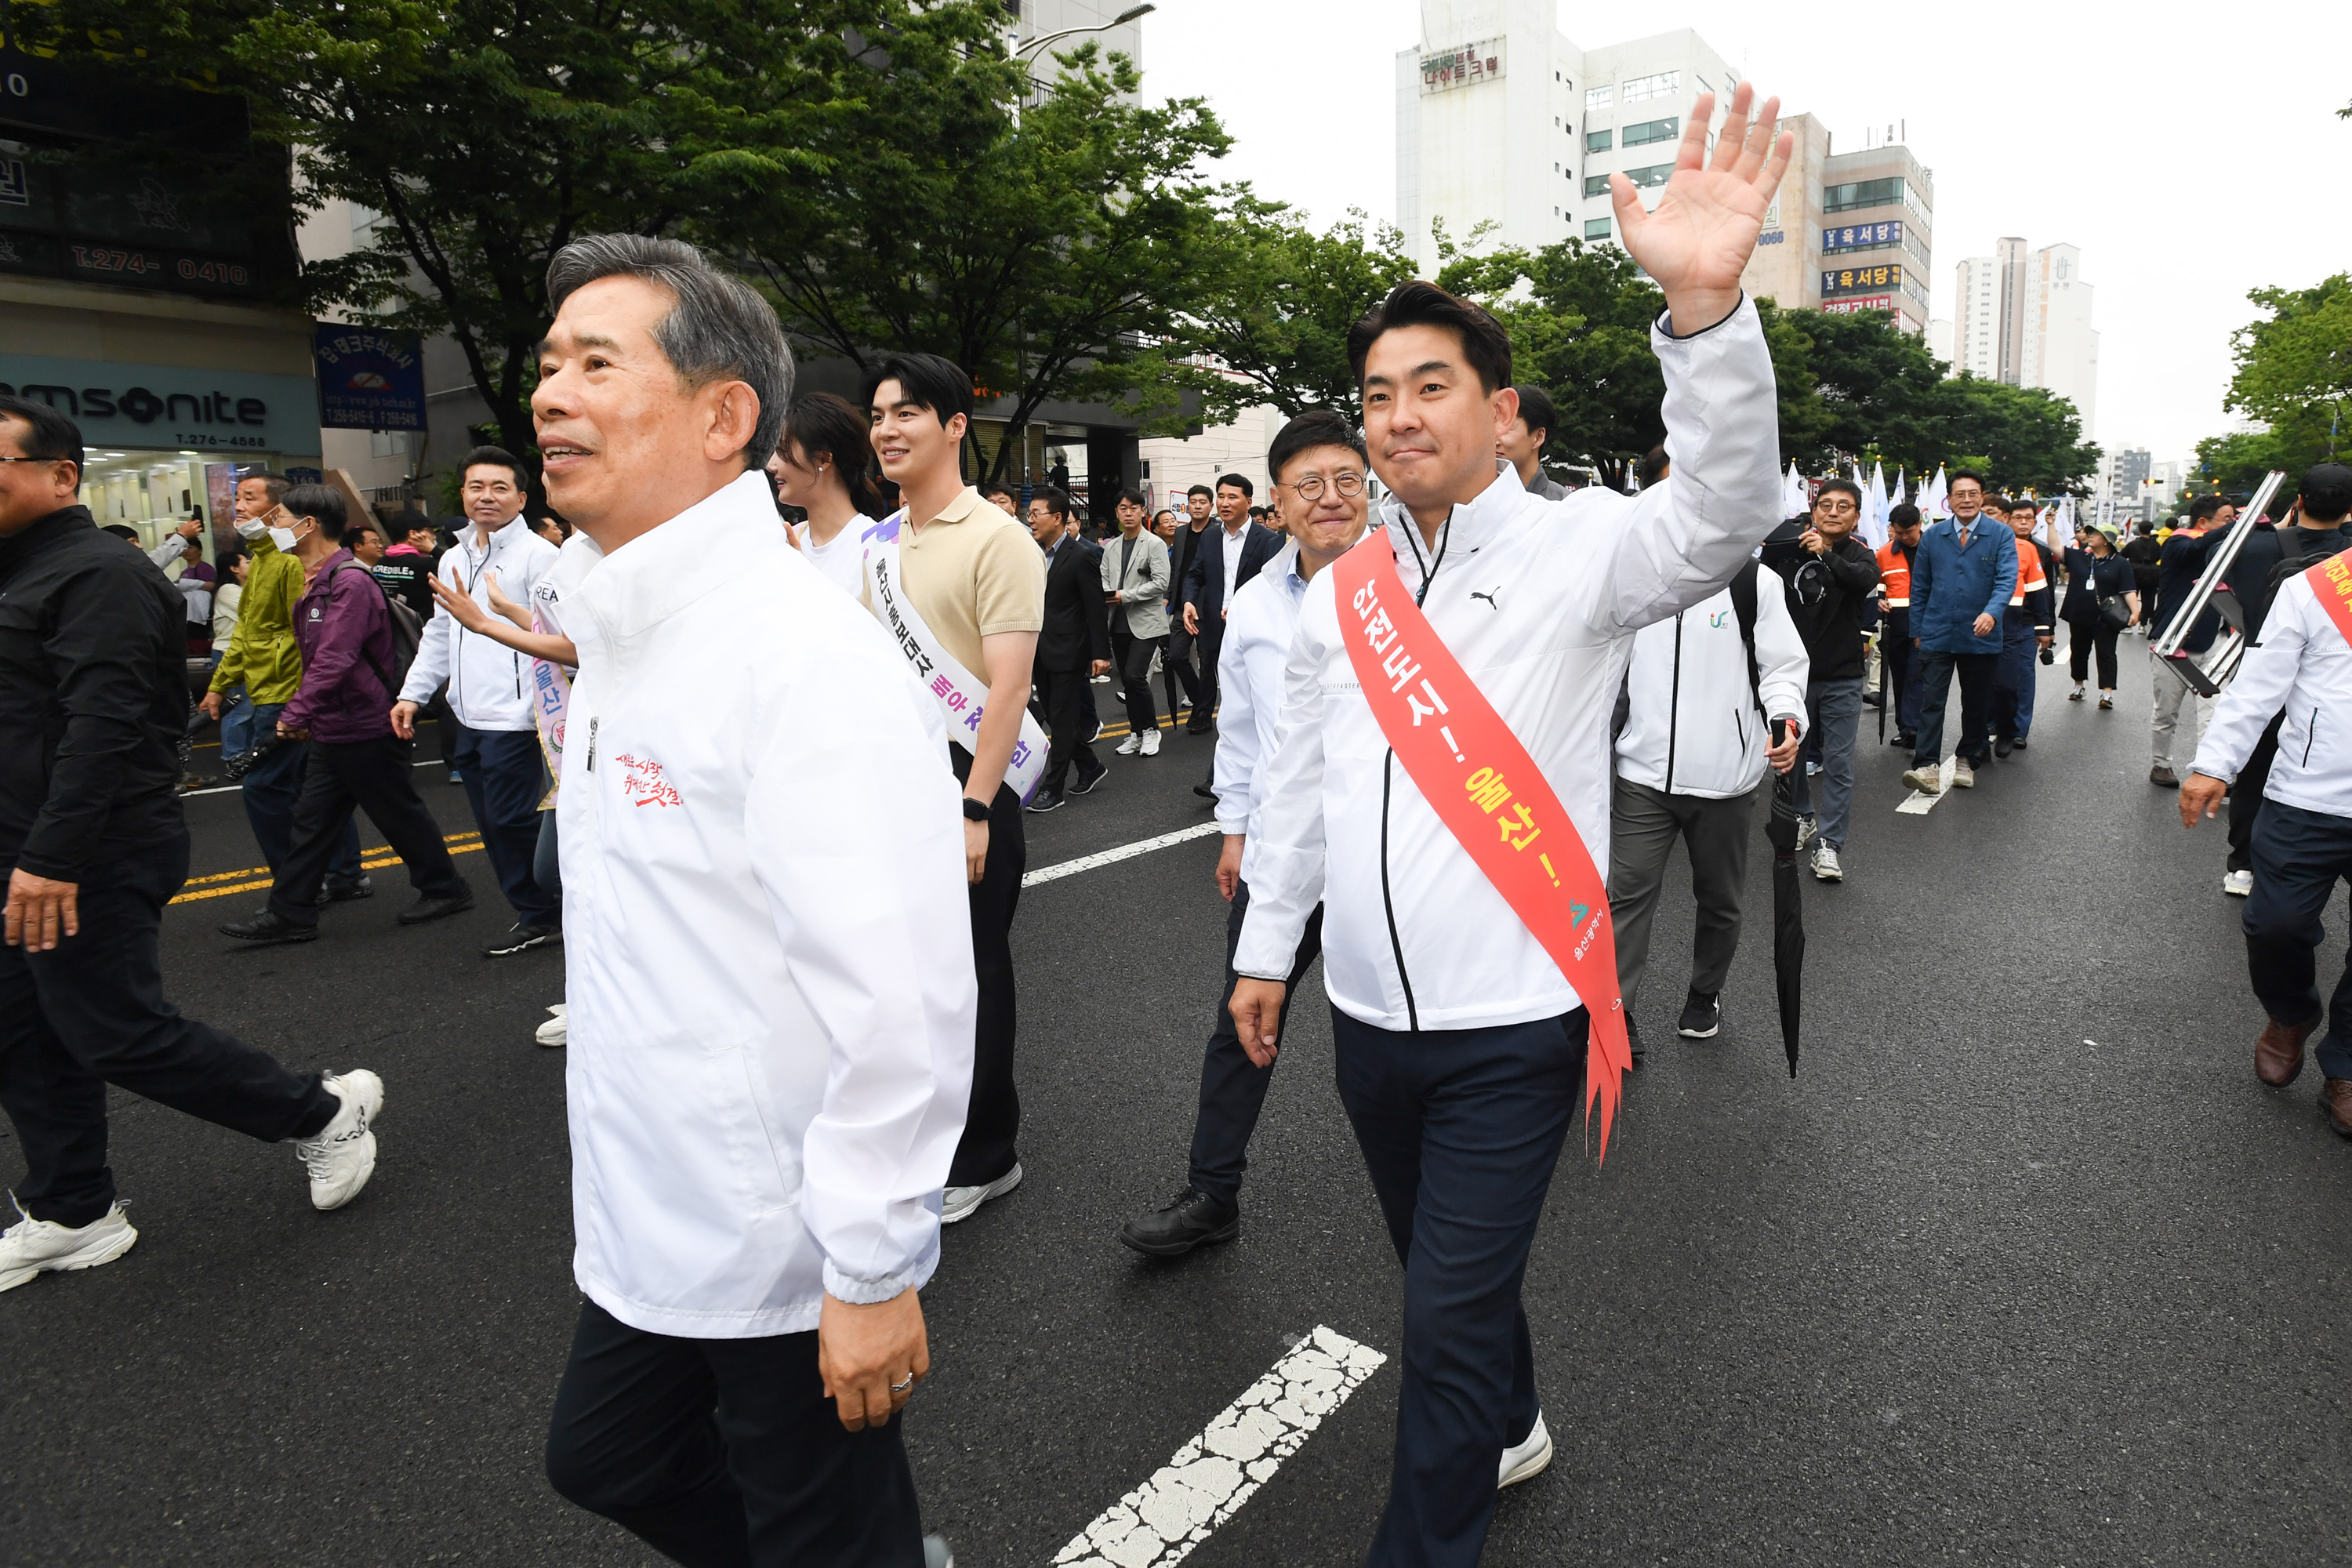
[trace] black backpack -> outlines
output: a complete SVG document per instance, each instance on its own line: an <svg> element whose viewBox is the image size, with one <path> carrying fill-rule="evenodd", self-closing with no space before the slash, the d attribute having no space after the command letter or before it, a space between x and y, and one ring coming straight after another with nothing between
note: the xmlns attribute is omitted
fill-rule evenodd
<svg viewBox="0 0 2352 1568"><path fill-rule="evenodd" d="M384 689L388 700L396 702L421 642L423 625L415 611L357 563L347 563L335 568L337 574L349 570L362 571L384 598L391 635L393 664L389 671L362 646L362 656Z"/></svg>

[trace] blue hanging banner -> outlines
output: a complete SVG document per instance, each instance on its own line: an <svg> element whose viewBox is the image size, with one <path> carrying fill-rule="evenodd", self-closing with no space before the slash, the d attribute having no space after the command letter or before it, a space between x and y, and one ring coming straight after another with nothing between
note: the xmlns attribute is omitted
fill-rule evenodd
<svg viewBox="0 0 2352 1568"><path fill-rule="evenodd" d="M420 339L416 334L353 325L321 323L316 329L314 350L321 427L377 430L422 430L426 427L425 395Z"/></svg>

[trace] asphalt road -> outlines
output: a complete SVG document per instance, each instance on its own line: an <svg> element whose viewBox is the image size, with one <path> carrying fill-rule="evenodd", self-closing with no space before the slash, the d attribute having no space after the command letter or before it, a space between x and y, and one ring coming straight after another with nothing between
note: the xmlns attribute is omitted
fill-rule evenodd
<svg viewBox="0 0 2352 1568"><path fill-rule="evenodd" d="M2273 1093L2252 1078L2252 1005L2216 824L2188 836L2147 773L2145 656L2114 713L2070 703L2046 671L2033 748L1923 816L1898 815L1900 756L1864 739L1845 885L1808 888L1809 1017L1802 1077L1786 1077L1773 1019L1764 872L1717 1042L1672 1037L1689 904L1671 887L1640 1018L1652 1043L1604 1167L1565 1158L1527 1283L1555 1467L1502 1500L1487 1563L2323 1563L2352 1552L2352 1415L2333 1394L2326 1334L2352 1293L2351 1152L2314 1111L2314 1079ZM0 1560L11 1564L639 1564L650 1560L626 1535L555 1499L539 1469L545 1417L574 1315L562 1058L530 1037L563 979L560 951L485 962L478 944L506 923L478 853L461 858L486 902L447 925L401 931L396 867L308 948L243 951L213 931L257 895L192 900L166 917L167 987L184 1006L306 1067L373 1067L388 1085L379 1173L351 1209L314 1215L293 1155L118 1096L113 1163L142 1239L121 1262L0 1297ZM1318 1324L1393 1355L1399 1278L1330 1079L1328 1017L1312 984L1292 1023L1254 1154L1238 1243L1171 1264L1118 1247L1120 1218L1179 1185L1223 933L1207 837L1032 888L1019 913L1025 1185L952 1231L926 1302L937 1369L907 1418L927 1527L947 1532L968 1568L1041 1565ZM1383 1499L1398 1373L1383 1365L1191 1560L1203 1568L1360 1562ZM1032 868L1202 822L1207 742L1177 733L1157 760L1117 759L1105 788L1030 825ZM191 800L199 877L257 864L236 795ZM428 801L450 832L470 829L462 794L422 768Z"/></svg>

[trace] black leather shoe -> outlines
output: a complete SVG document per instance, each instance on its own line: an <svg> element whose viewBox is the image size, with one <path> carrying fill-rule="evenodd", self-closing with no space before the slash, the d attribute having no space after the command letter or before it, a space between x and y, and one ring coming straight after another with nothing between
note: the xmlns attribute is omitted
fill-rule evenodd
<svg viewBox="0 0 2352 1568"><path fill-rule="evenodd" d="M341 884L330 882L323 885L318 902L321 907L330 904L363 900L372 897L374 890L370 878L363 873L356 881Z"/></svg>
<svg viewBox="0 0 2352 1568"><path fill-rule="evenodd" d="M1122 1226L1120 1240L1132 1249L1154 1257L1181 1256L1202 1245L1233 1240L1238 1235L1238 1208L1187 1186L1165 1205L1132 1217Z"/></svg>
<svg viewBox="0 0 2352 1568"><path fill-rule="evenodd" d="M448 896L436 898L429 895L420 897L415 903L397 916L398 924L416 925L456 915L472 908L475 901L469 889L461 885L457 891Z"/></svg>
<svg viewBox="0 0 2352 1568"><path fill-rule="evenodd" d="M1645 1050L1634 1018L1630 1011L1626 1014L1625 1021L1630 1054L1633 1065L1637 1068L1642 1065L1645 1058Z"/></svg>
<svg viewBox="0 0 2352 1568"><path fill-rule="evenodd" d="M1998 759L2006 759L2011 755L2014 748L2014 742L2007 738L1996 739L1993 748L1993 754Z"/></svg>
<svg viewBox="0 0 2352 1568"><path fill-rule="evenodd" d="M1062 793L1040 790L1027 804L1025 809L1031 813L1043 814L1057 809L1066 803L1066 797Z"/></svg>
<svg viewBox="0 0 2352 1568"><path fill-rule="evenodd" d="M280 944L314 941L319 933L315 925L301 925L287 920L273 910L265 908L258 915L248 921L226 924L219 928L222 934L245 942L259 944Z"/></svg>
<svg viewBox="0 0 2352 1568"><path fill-rule="evenodd" d="M1192 788L1192 792L1196 795L1213 801L1217 799L1216 793L1209 784L1196 784Z"/></svg>
<svg viewBox="0 0 2352 1568"><path fill-rule="evenodd" d="M1899 731L1890 740L1890 744L1908 752L1916 752L1916 733Z"/></svg>

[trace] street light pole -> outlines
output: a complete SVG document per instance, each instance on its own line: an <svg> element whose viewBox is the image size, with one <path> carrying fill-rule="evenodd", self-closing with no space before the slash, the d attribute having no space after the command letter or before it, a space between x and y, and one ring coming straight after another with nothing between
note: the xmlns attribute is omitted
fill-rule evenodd
<svg viewBox="0 0 2352 1568"><path fill-rule="evenodd" d="M1156 11L1156 4L1143 4L1130 7L1109 22L1088 26L1064 29L1034 39L1018 47L1013 52L1015 58L1067 37L1107 31L1137 20Z"/></svg>

